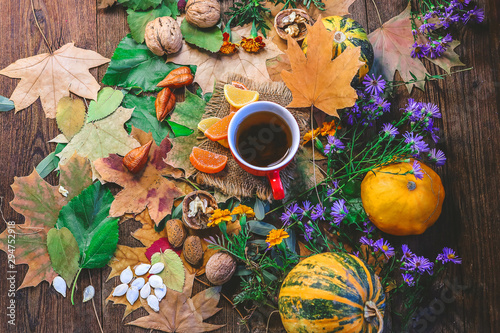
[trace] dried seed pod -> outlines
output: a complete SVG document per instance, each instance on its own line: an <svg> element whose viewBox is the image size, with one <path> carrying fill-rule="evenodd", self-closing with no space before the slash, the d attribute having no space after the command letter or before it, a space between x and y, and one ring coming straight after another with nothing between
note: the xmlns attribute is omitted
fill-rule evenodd
<svg viewBox="0 0 500 333"><path fill-rule="evenodd" d="M161 81L156 85L159 87L167 87L171 89L175 89L183 87L188 85L192 83L194 79L191 70L188 66L183 66L173 70Z"/></svg>
<svg viewBox="0 0 500 333"><path fill-rule="evenodd" d="M140 293L140 297L144 299L148 297L149 296L151 292L151 288L149 282L148 282L141 288Z"/></svg>
<svg viewBox="0 0 500 333"><path fill-rule="evenodd" d="M198 265L203 258L203 250L200 237L196 236L190 236L185 240L182 253L187 262L195 266Z"/></svg>
<svg viewBox="0 0 500 333"><path fill-rule="evenodd" d="M154 310L155 312L159 312L159 302L158 298L154 295L151 295L147 297L147 302L150 308Z"/></svg>
<svg viewBox="0 0 500 333"><path fill-rule="evenodd" d="M141 277L140 277L136 279L132 282L131 286L136 287L138 290L142 288L145 284L145 279Z"/></svg>
<svg viewBox="0 0 500 333"><path fill-rule="evenodd" d="M186 7L186 15L185 19L191 24L196 26L200 28L208 28L216 25L220 18L220 5L219 1L215 0L188 0Z"/></svg>
<svg viewBox="0 0 500 333"><path fill-rule="evenodd" d="M127 290L126 297L127 301L132 305L136 302L139 296L139 292L137 288L133 286L132 286Z"/></svg>
<svg viewBox="0 0 500 333"><path fill-rule="evenodd" d="M156 99L155 103L156 115L159 122L163 121L166 117L166 116L172 112L175 106L176 100L175 96L169 88L165 88L159 92Z"/></svg>
<svg viewBox="0 0 500 333"><path fill-rule="evenodd" d="M179 51L182 46L182 34L178 24L172 17L160 17L148 23L145 29L145 41L147 46L155 55L162 56L165 54L171 54Z"/></svg>
<svg viewBox="0 0 500 333"><path fill-rule="evenodd" d="M122 163L129 171L133 173L137 173L142 170L147 162L150 149L152 144L152 139L148 142L140 147L133 149L128 153L124 157Z"/></svg>
<svg viewBox="0 0 500 333"><path fill-rule="evenodd" d="M116 286L113 292L112 296L119 297L125 295L127 291L129 288L128 284L124 283L120 284L121 285Z"/></svg>
<svg viewBox="0 0 500 333"><path fill-rule="evenodd" d="M167 292L167 288L165 284L162 284L162 286L154 289L154 292L159 301L161 301L165 296Z"/></svg>
<svg viewBox="0 0 500 333"><path fill-rule="evenodd" d="M221 285L225 283L230 280L234 273L236 269L236 262L234 258L229 254L225 252L218 252L211 256L206 265L206 277L212 284L217 285Z"/></svg>
<svg viewBox="0 0 500 333"><path fill-rule="evenodd" d="M94 288L91 284L84 289L83 296L83 302L86 302L90 300L94 297L95 293L95 289Z"/></svg>
<svg viewBox="0 0 500 333"><path fill-rule="evenodd" d="M62 277L58 276L57 275L54 279L52 284L55 290L59 293L64 297L66 297L66 292L67 286L66 282Z"/></svg>
<svg viewBox="0 0 500 333"><path fill-rule="evenodd" d="M120 281L124 284L129 284L133 277L133 273L129 265L126 269L121 272L120 277Z"/></svg>
<svg viewBox="0 0 500 333"><path fill-rule="evenodd" d="M165 267L164 263L160 262L153 264L149 272L151 274L157 274L163 271L164 267Z"/></svg>
<svg viewBox="0 0 500 333"><path fill-rule="evenodd" d="M182 221L178 219L174 219L167 221L166 226L168 242L175 248L181 247L187 235L187 233L185 229Z"/></svg>
<svg viewBox="0 0 500 333"><path fill-rule="evenodd" d="M149 277L149 282L150 286L154 288L158 288L162 286L163 285L163 281L161 277L157 275L153 275Z"/></svg>
<svg viewBox="0 0 500 333"><path fill-rule="evenodd" d="M148 264L142 263L143 264L139 264L136 268L135 266L135 275L137 276L141 276L147 273L152 265Z"/></svg>

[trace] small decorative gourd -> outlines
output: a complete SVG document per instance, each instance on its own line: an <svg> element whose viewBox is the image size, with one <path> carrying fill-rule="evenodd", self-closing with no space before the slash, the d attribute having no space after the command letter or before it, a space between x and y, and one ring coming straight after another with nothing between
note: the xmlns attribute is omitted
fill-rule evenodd
<svg viewBox="0 0 500 333"><path fill-rule="evenodd" d="M182 34L178 23L171 17L159 17L147 24L145 31L145 42L148 47L155 55L162 56L165 54L171 54L179 51L182 45Z"/></svg>
<svg viewBox="0 0 500 333"><path fill-rule="evenodd" d="M445 193L440 177L430 168L423 163L419 162L424 174L422 179L418 179L412 174L401 175L412 170L413 158L409 162L395 163L367 173L361 185L361 197L363 206L371 222L381 230L392 235L412 235L421 234L428 228L434 224L440 215Z"/></svg>
<svg viewBox="0 0 500 333"><path fill-rule="evenodd" d="M220 18L220 5L219 1L215 0L189 0L186 5L186 18L187 22L191 24L200 28L208 28L212 27L216 25Z"/></svg>

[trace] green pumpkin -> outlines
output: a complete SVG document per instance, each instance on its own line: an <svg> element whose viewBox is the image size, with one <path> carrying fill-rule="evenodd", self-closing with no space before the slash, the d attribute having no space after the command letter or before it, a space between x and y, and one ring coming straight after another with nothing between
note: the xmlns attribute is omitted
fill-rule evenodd
<svg viewBox="0 0 500 333"><path fill-rule="evenodd" d="M361 55L360 59L364 64L359 70L352 83L356 85L360 83L373 65L374 55L372 46L368 39L366 32L362 26L356 21L350 18L338 16L330 16L322 19L324 25L328 31L334 32L333 48L332 53L332 60L337 57L348 48L361 47ZM302 49L306 54L307 48L307 37L303 40Z"/></svg>
<svg viewBox="0 0 500 333"><path fill-rule="evenodd" d="M358 257L345 253L322 253L308 258L299 263L288 275L283 282L279 296L279 310L284 327L289 333L346 332L377 332L380 324L378 318L382 319L385 307L385 294L378 277Z"/></svg>

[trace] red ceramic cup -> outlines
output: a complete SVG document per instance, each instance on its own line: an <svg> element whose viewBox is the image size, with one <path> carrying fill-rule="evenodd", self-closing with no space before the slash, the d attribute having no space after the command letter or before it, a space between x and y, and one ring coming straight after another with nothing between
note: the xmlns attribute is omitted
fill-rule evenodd
<svg viewBox="0 0 500 333"><path fill-rule="evenodd" d="M269 179L273 193L274 200L282 200L285 196L283 185L281 181L279 172L287 166L291 162L299 147L300 141L300 132L298 124L292 114L285 108L273 102L262 101L258 101L245 106L236 112L229 125L228 132L228 139L229 147L234 158L243 169L252 174L258 176L265 176ZM262 167L253 165L245 160L238 151L237 146L237 136L238 130L242 124L244 125L249 116L255 113L263 111L273 113L280 117L289 128L291 135L291 144L286 154L280 159L278 163L268 167ZM265 144L267 138L272 139L272 136L267 135L265 140L258 145ZM256 133L255 137L258 138L260 134Z"/></svg>

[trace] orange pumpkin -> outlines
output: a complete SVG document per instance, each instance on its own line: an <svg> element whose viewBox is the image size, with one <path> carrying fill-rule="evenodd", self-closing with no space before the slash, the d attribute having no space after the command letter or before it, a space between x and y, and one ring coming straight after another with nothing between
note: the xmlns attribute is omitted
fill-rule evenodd
<svg viewBox="0 0 500 333"><path fill-rule="evenodd" d="M361 184L361 197L363 206L370 220L382 231L394 235L412 235L421 234L428 228L434 224L440 215L445 193L440 177L431 168L420 162L421 168L424 173L423 179L416 179L413 174L401 175L412 170L413 158L410 162L396 163L385 166L368 173Z"/></svg>

